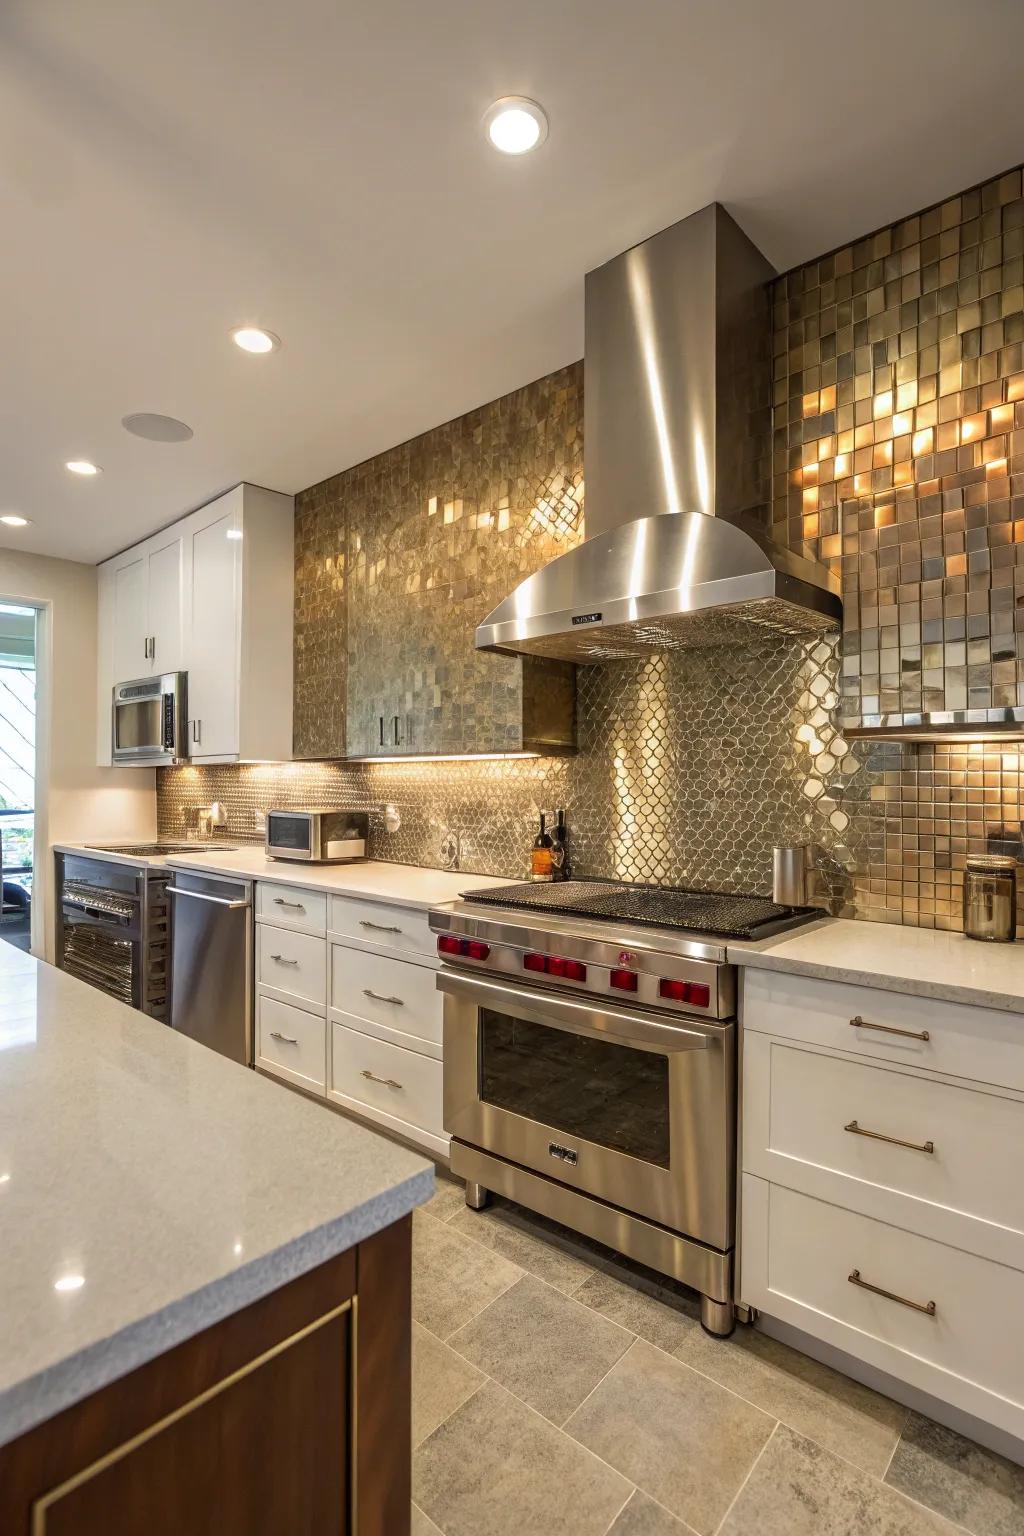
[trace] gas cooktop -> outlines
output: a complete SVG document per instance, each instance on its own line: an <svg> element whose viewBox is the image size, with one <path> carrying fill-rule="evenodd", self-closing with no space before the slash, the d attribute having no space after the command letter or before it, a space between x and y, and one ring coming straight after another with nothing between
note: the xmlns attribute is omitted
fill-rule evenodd
<svg viewBox="0 0 1024 1536"><path fill-rule="evenodd" d="M820 909L781 905L763 897L614 882L577 880L564 882L515 884L466 892L462 898L475 906L483 905L681 930L722 939L759 940L821 917Z"/></svg>

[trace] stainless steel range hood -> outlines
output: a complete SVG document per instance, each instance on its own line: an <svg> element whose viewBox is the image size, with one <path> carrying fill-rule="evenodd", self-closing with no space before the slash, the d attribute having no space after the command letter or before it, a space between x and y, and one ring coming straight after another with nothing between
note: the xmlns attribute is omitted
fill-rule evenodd
<svg viewBox="0 0 1024 1536"><path fill-rule="evenodd" d="M774 271L726 212L716 203L587 274L585 346L586 541L523 582L476 629L477 648L586 662L623 658L656 650L748 641L757 632L796 634L836 627L842 617L838 583L826 570L772 543L768 536L771 441L770 416L771 336L767 285Z"/></svg>

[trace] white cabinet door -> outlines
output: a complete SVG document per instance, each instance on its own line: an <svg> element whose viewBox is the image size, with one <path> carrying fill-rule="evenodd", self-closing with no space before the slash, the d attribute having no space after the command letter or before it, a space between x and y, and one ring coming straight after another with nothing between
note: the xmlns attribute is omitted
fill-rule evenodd
<svg viewBox="0 0 1024 1536"><path fill-rule="evenodd" d="M241 576L241 542L240 499L234 492L203 511L208 520L190 530L190 562L191 574L190 609L191 618L188 657L188 711L190 723L190 754L193 760L233 757L239 753L239 652ZM221 516L209 516L222 507Z"/></svg>
<svg viewBox="0 0 1024 1536"><path fill-rule="evenodd" d="M148 635L146 597L147 575L145 558L140 552L116 568L113 574L112 658L114 682L123 682L148 675L151 665L146 652L146 640Z"/></svg>
<svg viewBox="0 0 1024 1536"><path fill-rule="evenodd" d="M149 670L157 674L181 670L183 666L183 636L182 613L183 589L183 539L179 533L171 537L157 540L147 555L147 632L150 642Z"/></svg>

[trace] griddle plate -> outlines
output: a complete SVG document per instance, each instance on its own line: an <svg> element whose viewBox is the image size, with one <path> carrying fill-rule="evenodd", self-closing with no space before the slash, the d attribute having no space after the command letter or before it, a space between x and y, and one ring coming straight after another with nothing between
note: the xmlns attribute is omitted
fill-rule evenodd
<svg viewBox="0 0 1024 1536"><path fill-rule="evenodd" d="M465 901L482 904L684 930L714 937L754 940L822 916L820 909L780 905L762 897L618 883L582 881L518 884L463 893Z"/></svg>

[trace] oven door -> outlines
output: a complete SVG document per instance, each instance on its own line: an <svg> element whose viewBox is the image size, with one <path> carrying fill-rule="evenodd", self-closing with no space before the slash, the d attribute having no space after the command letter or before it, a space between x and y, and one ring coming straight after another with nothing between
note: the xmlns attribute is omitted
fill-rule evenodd
<svg viewBox="0 0 1024 1536"><path fill-rule="evenodd" d="M436 983L444 995L444 1125L453 1137L722 1250L731 1248L734 1210L734 1132L735 1026L731 1023L658 1017L654 1012L562 996L442 968Z"/></svg>

